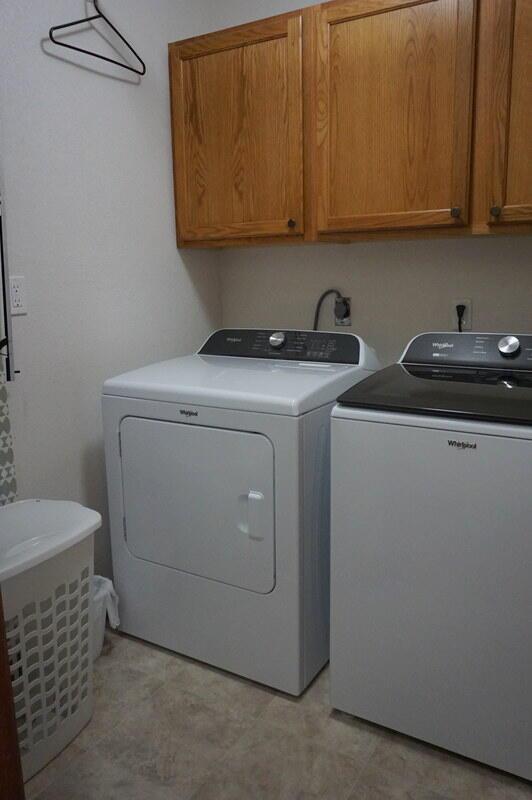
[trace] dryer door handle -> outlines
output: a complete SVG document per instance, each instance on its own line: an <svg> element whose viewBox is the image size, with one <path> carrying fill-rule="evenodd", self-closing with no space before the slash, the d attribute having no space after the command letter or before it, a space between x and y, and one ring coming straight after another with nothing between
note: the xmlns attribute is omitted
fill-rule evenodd
<svg viewBox="0 0 532 800"><path fill-rule="evenodd" d="M248 537L254 541L263 541L265 537L263 526L263 516L262 511L264 503L264 496L261 492L254 490L250 490L247 497L248 503Z"/></svg>

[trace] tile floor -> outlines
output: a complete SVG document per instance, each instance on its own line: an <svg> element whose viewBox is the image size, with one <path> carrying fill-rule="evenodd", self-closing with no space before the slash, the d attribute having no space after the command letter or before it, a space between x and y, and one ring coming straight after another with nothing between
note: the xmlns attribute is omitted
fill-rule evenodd
<svg viewBox="0 0 532 800"><path fill-rule="evenodd" d="M532 785L330 710L328 703L328 671L322 673L303 697L297 700L122 635L108 633L104 652L95 665L95 712L91 723L59 757L27 784L27 800L532 800Z"/></svg>

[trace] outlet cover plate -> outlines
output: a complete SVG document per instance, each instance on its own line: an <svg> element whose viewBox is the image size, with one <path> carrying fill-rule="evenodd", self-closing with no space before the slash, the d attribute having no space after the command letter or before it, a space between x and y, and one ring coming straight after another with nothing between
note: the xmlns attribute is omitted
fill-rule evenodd
<svg viewBox="0 0 532 800"><path fill-rule="evenodd" d="M9 280L10 292L10 304L11 316L27 315L27 306L25 280L24 276L10 276Z"/></svg>

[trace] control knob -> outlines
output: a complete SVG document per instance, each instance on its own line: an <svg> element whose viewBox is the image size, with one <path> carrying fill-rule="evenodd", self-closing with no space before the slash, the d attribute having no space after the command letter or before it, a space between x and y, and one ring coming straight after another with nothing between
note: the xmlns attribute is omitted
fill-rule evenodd
<svg viewBox="0 0 532 800"><path fill-rule="evenodd" d="M502 356L508 358L514 357L518 355L520 351L521 347L519 339L515 336L509 335L500 339L498 346L499 351Z"/></svg>
<svg viewBox="0 0 532 800"><path fill-rule="evenodd" d="M282 332L275 332L270 336L269 341L270 346L275 349L279 350L285 345L286 341L286 334Z"/></svg>

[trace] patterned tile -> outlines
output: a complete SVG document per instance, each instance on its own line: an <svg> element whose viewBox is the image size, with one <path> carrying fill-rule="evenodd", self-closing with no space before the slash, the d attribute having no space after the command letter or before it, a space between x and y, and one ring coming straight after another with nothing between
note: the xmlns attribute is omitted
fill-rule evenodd
<svg viewBox="0 0 532 800"><path fill-rule="evenodd" d="M17 489L15 469L12 432L9 414L7 387L5 383L5 375L2 362L0 365L0 506L16 500L17 494Z"/></svg>
<svg viewBox="0 0 532 800"><path fill-rule="evenodd" d="M328 699L328 670L323 671L302 698L292 698L128 637L108 633L102 657L95 663L96 710L92 721L73 744L27 785L28 800L461 800L532 800L532 785L330 709Z"/></svg>
<svg viewBox="0 0 532 800"><path fill-rule="evenodd" d="M175 791L173 787L158 785L140 777L126 767L105 757L96 757L94 752L88 751L80 755L67 766L59 778L50 784L37 795L33 800L186 800L186 798Z"/></svg>
<svg viewBox="0 0 532 800"><path fill-rule="evenodd" d="M397 734L388 733L382 740L369 760L348 800L532 800L532 788L523 782L482 765Z"/></svg>

